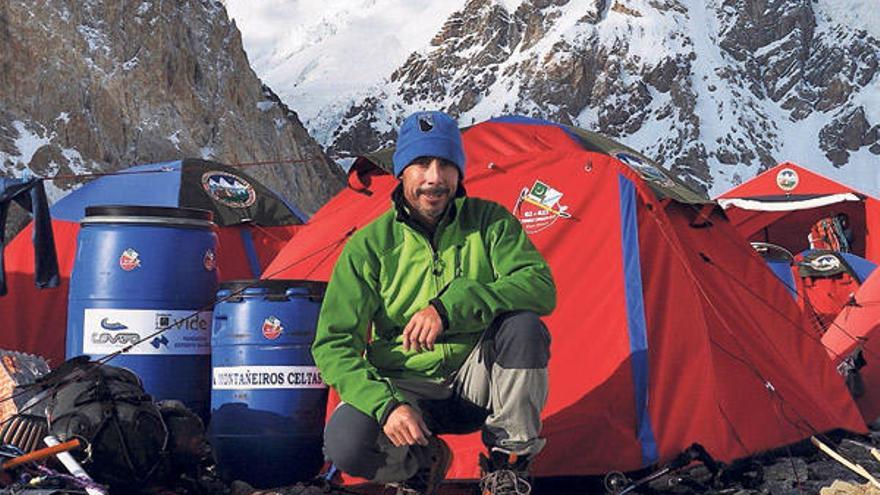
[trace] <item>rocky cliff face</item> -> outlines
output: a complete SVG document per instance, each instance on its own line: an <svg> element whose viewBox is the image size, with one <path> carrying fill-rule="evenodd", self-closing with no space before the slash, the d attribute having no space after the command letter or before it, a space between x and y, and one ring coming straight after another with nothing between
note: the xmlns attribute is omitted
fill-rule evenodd
<svg viewBox="0 0 880 495"><path fill-rule="evenodd" d="M228 18L222 4L213 0L147 1L51 0L15 1L0 2L0 172L20 177L25 168L40 176L114 170L132 165L191 157L209 158L227 163L304 159L304 163L250 167L246 170L311 214L343 185L343 174L302 126L298 118L255 75L242 48L239 30ZM72 180L55 180L49 190L56 197L77 184Z"/></svg>
<svg viewBox="0 0 880 495"><path fill-rule="evenodd" d="M825 0L467 0L446 22L427 47L416 47L406 62L391 73L379 90L348 105L346 111L327 110L344 116L329 129L313 129L317 134L330 136L326 144L335 155L369 150L393 141L396 125L411 111L426 108L446 109L465 125L502 114L519 113L583 127L614 137L656 159L698 189L716 194L785 159L822 171L857 170L876 177L880 116L877 74L880 57L879 25L872 31L844 22L841 4ZM857 3L851 8L870 8L869 2ZM320 114L312 121L326 123Z"/></svg>

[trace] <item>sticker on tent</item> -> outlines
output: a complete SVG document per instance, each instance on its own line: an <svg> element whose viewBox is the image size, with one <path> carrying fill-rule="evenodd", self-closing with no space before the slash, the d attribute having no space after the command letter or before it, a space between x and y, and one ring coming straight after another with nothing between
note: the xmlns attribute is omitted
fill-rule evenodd
<svg viewBox="0 0 880 495"><path fill-rule="evenodd" d="M256 200L256 191L252 185L240 177L226 172L216 171L210 171L203 174L201 182L204 189L210 196L213 199L224 205L234 208L245 208L254 204Z"/></svg>
<svg viewBox="0 0 880 495"><path fill-rule="evenodd" d="M537 179L531 188L523 187L513 209L514 214L518 218L527 234L535 234L551 226L560 218L571 218L571 214L567 213L568 207L561 204L562 193L551 186Z"/></svg>
<svg viewBox="0 0 880 495"><path fill-rule="evenodd" d="M808 263L815 270L821 272L826 272L839 269L841 268L841 264L839 260L835 255L829 254L817 257Z"/></svg>
<svg viewBox="0 0 880 495"><path fill-rule="evenodd" d="M796 171L790 168L784 168L777 173L776 180L777 186L782 190L788 192L796 188L799 182L799 177Z"/></svg>

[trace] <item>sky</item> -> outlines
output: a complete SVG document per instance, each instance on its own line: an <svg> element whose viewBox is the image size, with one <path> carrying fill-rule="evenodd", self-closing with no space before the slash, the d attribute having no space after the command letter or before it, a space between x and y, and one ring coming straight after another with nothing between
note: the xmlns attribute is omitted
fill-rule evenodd
<svg viewBox="0 0 880 495"><path fill-rule="evenodd" d="M394 69L402 65L415 49L427 46L449 16L463 5L465 1L409 0L225 0L227 10L242 32L243 42L254 70L300 117L310 131L321 127L322 111L345 107L360 95L367 94L378 85L383 85Z"/></svg>

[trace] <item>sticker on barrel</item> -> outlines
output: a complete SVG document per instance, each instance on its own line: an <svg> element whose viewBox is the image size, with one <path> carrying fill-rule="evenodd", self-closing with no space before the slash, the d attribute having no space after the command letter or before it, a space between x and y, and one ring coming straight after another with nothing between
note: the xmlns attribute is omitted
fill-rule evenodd
<svg viewBox="0 0 880 495"><path fill-rule="evenodd" d="M282 334L283 328L281 321L277 317L269 316L264 321L262 325L262 333L264 337L270 340L275 340Z"/></svg>
<svg viewBox="0 0 880 495"><path fill-rule="evenodd" d="M107 308L85 308L83 319L83 353L94 355L106 355L125 349L128 355L211 355L210 332L212 324L212 312L189 309L129 309Z"/></svg>
<svg viewBox="0 0 880 495"><path fill-rule="evenodd" d="M120 255L119 262L120 267L125 271L131 271L136 269L141 266L141 260L137 251L131 248L128 248Z"/></svg>
<svg viewBox="0 0 880 495"><path fill-rule="evenodd" d="M203 258L203 263L204 267L208 272L213 271L216 267L216 254L212 249L208 249L205 254Z"/></svg>
<svg viewBox="0 0 880 495"><path fill-rule="evenodd" d="M260 390L283 389L323 389L327 387L317 367L313 366L244 365L227 367L213 367L212 372L212 390Z"/></svg>

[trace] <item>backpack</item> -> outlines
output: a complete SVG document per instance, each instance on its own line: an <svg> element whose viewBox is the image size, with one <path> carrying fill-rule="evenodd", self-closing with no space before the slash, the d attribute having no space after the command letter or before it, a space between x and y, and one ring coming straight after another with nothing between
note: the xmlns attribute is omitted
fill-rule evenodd
<svg viewBox="0 0 880 495"><path fill-rule="evenodd" d="M115 488L134 488L161 481L168 472L167 453L169 433L159 408L145 391L139 378L130 370L94 362L79 357L66 362L37 382L44 390L37 397L36 409L45 411L49 432L64 441L76 438L86 442L87 458L81 462L86 471L97 481Z"/></svg>
<svg viewBox="0 0 880 495"><path fill-rule="evenodd" d="M811 249L820 250L829 250L845 252L850 252L850 242L847 235L848 224L848 220L846 216L842 214L838 214L830 217L822 218L812 225L808 237L808 241Z"/></svg>

